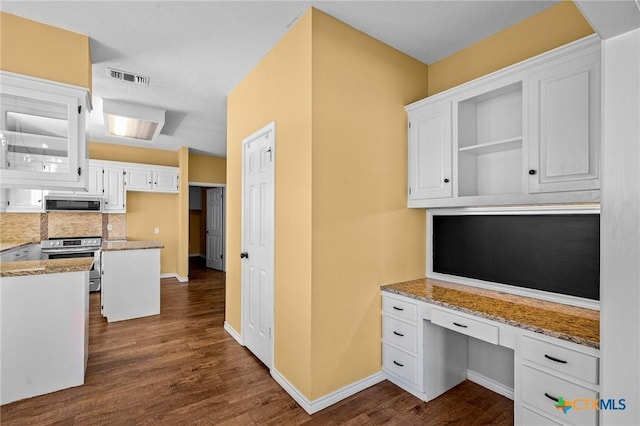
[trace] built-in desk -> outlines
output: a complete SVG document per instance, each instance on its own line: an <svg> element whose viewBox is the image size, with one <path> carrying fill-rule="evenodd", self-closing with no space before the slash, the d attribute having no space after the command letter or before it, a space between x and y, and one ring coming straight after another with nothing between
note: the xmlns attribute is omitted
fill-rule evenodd
<svg viewBox="0 0 640 426"><path fill-rule="evenodd" d="M512 349L514 353L514 396L516 424L571 424L598 425L598 411L581 407L579 399L599 399L599 312L495 291L430 279L429 278L382 286L383 345L383 368L389 380L427 402L440 395L467 378L467 342L469 337ZM560 397L565 401L576 401L577 406L565 412L557 407Z"/></svg>

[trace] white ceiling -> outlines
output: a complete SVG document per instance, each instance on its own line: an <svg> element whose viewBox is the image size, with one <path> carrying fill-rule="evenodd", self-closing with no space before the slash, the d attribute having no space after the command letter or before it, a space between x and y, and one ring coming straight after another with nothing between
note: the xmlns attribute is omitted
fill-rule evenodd
<svg viewBox="0 0 640 426"><path fill-rule="evenodd" d="M90 36L93 64L93 111L91 115L91 140L148 147L149 143L132 142L107 136L104 129L101 98L111 98L167 109L165 128L152 147L173 150L187 145L192 152L226 157L226 96L249 72L288 30L295 20L313 6L425 63L430 64L553 5L558 1L452 1L123 1L17 1L3 0L0 7L3 11ZM107 67L150 77L150 86L140 86L108 78Z"/></svg>

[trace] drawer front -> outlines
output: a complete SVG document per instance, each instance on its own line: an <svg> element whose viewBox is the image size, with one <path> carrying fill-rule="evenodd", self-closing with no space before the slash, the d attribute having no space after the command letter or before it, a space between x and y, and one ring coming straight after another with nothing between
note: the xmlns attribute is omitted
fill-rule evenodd
<svg viewBox="0 0 640 426"><path fill-rule="evenodd" d="M522 426L562 426L562 424L558 422L550 420L550 419L535 412L526 408L523 408L522 413Z"/></svg>
<svg viewBox="0 0 640 426"><path fill-rule="evenodd" d="M498 326L451 313L434 308L432 311L431 320L432 323L472 337L494 344L498 344L499 338L499 330Z"/></svg>
<svg viewBox="0 0 640 426"><path fill-rule="evenodd" d="M383 344L383 368L385 372L397 376L414 385L418 386L418 377L417 358L387 344Z"/></svg>
<svg viewBox="0 0 640 426"><path fill-rule="evenodd" d="M417 303L411 302L411 301L387 296L383 296L383 313L390 315L413 322L417 322Z"/></svg>
<svg viewBox="0 0 640 426"><path fill-rule="evenodd" d="M522 378L523 388L522 397L523 403L530 405L536 409L557 419L563 423L578 425L597 425L598 411L592 405L599 397L598 393L532 368L523 365L522 370ZM577 406L570 408L565 414L562 409L556 407L556 403L551 398L557 399L563 397L566 403L576 402Z"/></svg>
<svg viewBox="0 0 640 426"><path fill-rule="evenodd" d="M593 356L578 352L568 348L532 338L528 336L524 336L522 342L522 357L527 360L548 368L558 371L594 384L598 384L598 358Z"/></svg>
<svg viewBox="0 0 640 426"><path fill-rule="evenodd" d="M413 325L404 322L387 316L383 316L383 339L385 343L389 343L404 349L415 354L417 351L417 327Z"/></svg>

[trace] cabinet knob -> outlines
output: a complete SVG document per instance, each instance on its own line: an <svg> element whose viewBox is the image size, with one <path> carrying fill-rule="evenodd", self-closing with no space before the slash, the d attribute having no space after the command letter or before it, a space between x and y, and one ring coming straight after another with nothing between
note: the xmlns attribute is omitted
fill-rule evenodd
<svg viewBox="0 0 640 426"><path fill-rule="evenodd" d="M449 183L450 180L447 178L445 178L444 181L444 183Z"/></svg>
<svg viewBox="0 0 640 426"><path fill-rule="evenodd" d="M538 172L534 169L530 169L528 173L530 174L528 175L534 175Z"/></svg>

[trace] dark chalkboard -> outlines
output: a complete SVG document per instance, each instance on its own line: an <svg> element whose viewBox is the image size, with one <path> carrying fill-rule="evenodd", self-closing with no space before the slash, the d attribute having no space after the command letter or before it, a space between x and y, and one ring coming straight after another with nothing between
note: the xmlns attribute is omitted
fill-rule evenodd
<svg viewBox="0 0 640 426"><path fill-rule="evenodd" d="M433 272L453 275L591 299L599 301L599 243L600 237L599 214L546 214L542 215L433 215Z"/></svg>

